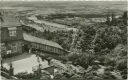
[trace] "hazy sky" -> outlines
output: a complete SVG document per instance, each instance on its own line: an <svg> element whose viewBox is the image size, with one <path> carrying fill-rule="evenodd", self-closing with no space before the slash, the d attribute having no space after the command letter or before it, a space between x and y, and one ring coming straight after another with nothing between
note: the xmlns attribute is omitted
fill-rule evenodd
<svg viewBox="0 0 128 80"><path fill-rule="evenodd" d="M126 0L0 0L1 1L128 1Z"/></svg>

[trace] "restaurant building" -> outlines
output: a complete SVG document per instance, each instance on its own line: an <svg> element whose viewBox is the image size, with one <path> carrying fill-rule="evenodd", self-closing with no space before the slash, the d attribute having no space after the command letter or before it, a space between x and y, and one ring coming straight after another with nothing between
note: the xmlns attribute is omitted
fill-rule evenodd
<svg viewBox="0 0 128 80"><path fill-rule="evenodd" d="M0 27L1 35L1 46L3 50L1 50L2 54L2 56L6 56L8 54L12 54L16 55L21 54L26 52L27 53L33 52L34 54L35 50L37 53L37 51L43 53L50 54L59 55L66 54L66 52L60 45L55 42L47 40L42 38L36 37L31 34L34 34L36 30L36 29L33 28L25 25L22 25L18 19L13 16L5 16L7 17L3 17L4 22L3 20L1 23L1 29Z"/></svg>
<svg viewBox="0 0 128 80"><path fill-rule="evenodd" d="M3 18L3 22L1 19L0 24L1 22L0 28L1 38L0 45L1 51L2 63L1 65L8 70L10 69L10 64L11 62L13 69L14 67L14 74L15 74L26 71L29 73L33 72L33 67L38 66L39 66L39 61L42 66L44 66L41 68L44 68L49 67L48 62L48 61L44 59L45 60L41 59L45 56L56 58L59 57L63 57L66 53L67 55L67 51L62 48L58 43L41 38L38 37L33 35L36 32L38 32L38 30L30 26L21 24L21 20L20 22L14 15L7 15L2 17ZM35 55L38 54L39 56Z"/></svg>

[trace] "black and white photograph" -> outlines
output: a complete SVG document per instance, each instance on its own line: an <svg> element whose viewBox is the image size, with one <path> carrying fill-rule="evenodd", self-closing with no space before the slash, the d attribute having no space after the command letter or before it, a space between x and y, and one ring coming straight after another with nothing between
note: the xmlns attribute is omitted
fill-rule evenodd
<svg viewBox="0 0 128 80"><path fill-rule="evenodd" d="M127 66L128 66L127 62L128 58L127 53L127 43L128 17L127 18L128 13L127 0L0 0L0 57L1 65L0 67L1 71L0 80L128 80L127 75L128 70Z"/></svg>

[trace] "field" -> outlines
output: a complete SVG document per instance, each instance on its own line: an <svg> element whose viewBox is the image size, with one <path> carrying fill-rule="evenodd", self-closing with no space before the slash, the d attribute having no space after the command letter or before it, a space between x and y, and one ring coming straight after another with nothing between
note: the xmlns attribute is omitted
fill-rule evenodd
<svg viewBox="0 0 128 80"><path fill-rule="evenodd" d="M64 1L66 2L60 1L61 2L57 1L56 2L48 1L50 2L46 1L38 2L37 1L29 2L25 2L21 1L23 2L17 1L18 2L14 1L16 2L12 1L14 2L0 2L0 7L3 8L3 7L7 9L12 9L16 11L34 10L36 14L37 13L44 14L59 13L70 13L85 14L105 14L109 12L113 12L117 14L122 14L122 11L126 11L127 7L127 3L124 1L120 2L116 1L110 1L112 2L106 1L108 2L100 1L96 1L90 2L92 1L85 1L87 2L83 1L75 2L76 1L72 2L68 2Z"/></svg>

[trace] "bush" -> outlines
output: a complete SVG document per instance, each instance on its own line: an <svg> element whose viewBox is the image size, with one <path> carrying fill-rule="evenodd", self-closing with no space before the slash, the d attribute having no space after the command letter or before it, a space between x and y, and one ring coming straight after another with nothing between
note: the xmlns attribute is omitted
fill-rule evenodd
<svg viewBox="0 0 128 80"><path fill-rule="evenodd" d="M95 58L94 54L90 53L83 53L79 54L73 54L69 56L69 60L73 62L74 65L79 65L86 69L87 69L89 65L93 65L93 61L94 63Z"/></svg>

